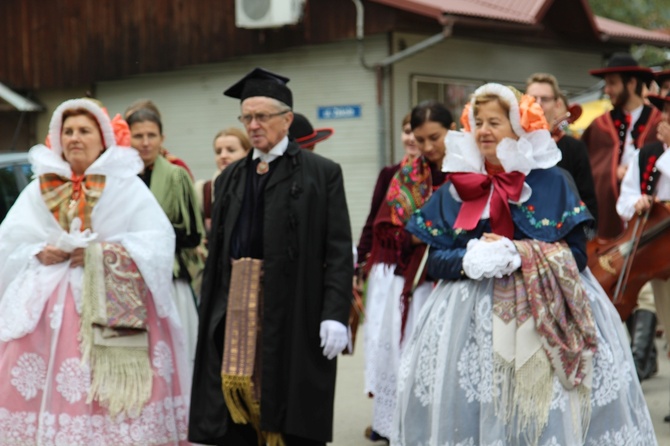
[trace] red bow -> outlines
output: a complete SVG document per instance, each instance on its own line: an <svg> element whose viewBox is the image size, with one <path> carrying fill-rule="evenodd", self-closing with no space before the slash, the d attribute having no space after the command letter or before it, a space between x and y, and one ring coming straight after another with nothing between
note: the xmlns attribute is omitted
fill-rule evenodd
<svg viewBox="0 0 670 446"><path fill-rule="evenodd" d="M474 173L452 173L449 178L463 201L461 208L454 224L454 228L461 228L469 231L476 227L486 206L492 185L493 185L493 194L491 198L490 211L491 228L493 232L511 239L514 234L514 226L509 207L508 200L519 201L526 175L520 172L505 172L493 175Z"/></svg>

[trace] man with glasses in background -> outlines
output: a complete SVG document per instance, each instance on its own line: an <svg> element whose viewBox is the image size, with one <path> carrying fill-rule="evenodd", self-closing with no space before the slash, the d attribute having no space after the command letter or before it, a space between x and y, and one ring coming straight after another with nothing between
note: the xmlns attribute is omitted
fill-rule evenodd
<svg viewBox="0 0 670 446"><path fill-rule="evenodd" d="M571 175L576 185L579 194L596 221L598 217L593 178L587 149L583 142L566 134L563 124L570 118L564 114L559 115L559 110L568 109L568 104L563 102L557 79L553 75L545 73L534 73L526 80L526 94L533 96L542 108L546 118L551 128L551 134L562 154L562 160L557 164Z"/></svg>
<svg viewBox="0 0 670 446"><path fill-rule="evenodd" d="M224 95L241 100L241 120L254 147L248 156L227 167L217 179L209 254L203 278L200 324L193 383L189 435L189 441L206 444L252 446L260 444L295 446L318 446L331 441L337 356L349 344L347 325L351 303L353 267L352 238L341 169L339 165L299 146L288 134L293 117L291 92L286 85L288 78L257 68L225 91Z"/></svg>

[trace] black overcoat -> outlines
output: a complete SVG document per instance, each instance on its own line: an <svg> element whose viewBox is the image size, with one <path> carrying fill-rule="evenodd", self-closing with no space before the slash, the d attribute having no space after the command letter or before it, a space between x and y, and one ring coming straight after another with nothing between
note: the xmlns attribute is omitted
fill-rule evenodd
<svg viewBox="0 0 670 446"><path fill-rule="evenodd" d="M319 332L321 321L331 319L347 324L351 298L353 270L352 237L340 165L309 151L302 150L292 141L268 181L264 193L264 269L263 284L261 429L267 431L280 432L326 442L332 441L332 426L335 380L337 362L323 357ZM209 253L203 279L198 340L194 370L189 430L189 440L199 443L219 444L231 421L222 395L221 368L226 309L231 269L230 254L231 236L239 215L252 159L250 155L227 167L217 179Z"/></svg>

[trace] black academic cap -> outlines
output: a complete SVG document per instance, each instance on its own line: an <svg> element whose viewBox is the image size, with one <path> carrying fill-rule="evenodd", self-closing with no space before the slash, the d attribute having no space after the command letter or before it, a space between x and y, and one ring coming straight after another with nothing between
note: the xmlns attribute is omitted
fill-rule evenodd
<svg viewBox="0 0 670 446"><path fill-rule="evenodd" d="M284 103L292 108L292 94L290 90L286 85L290 79L281 75L273 73L262 68L257 67L247 74L241 79L233 85L223 92L224 95L244 101L246 98L260 96L274 98Z"/></svg>

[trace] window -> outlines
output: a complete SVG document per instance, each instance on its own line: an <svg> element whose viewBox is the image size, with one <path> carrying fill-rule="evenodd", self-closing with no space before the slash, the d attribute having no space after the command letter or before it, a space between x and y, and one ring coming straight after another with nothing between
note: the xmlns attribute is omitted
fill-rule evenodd
<svg viewBox="0 0 670 446"><path fill-rule="evenodd" d="M478 81L470 80L460 80L444 78L432 76L414 75L411 80L412 84L412 107L426 100L436 100L445 104L452 114L455 121L460 129L460 117L465 104L468 103L472 94L482 83Z"/></svg>

